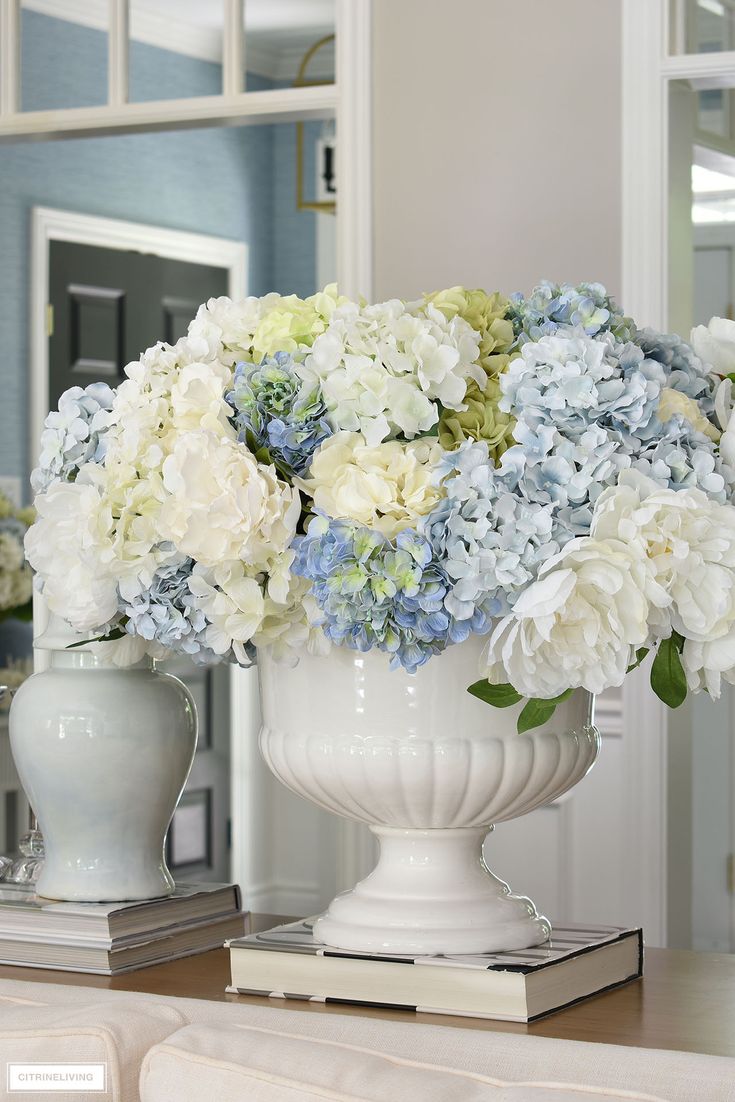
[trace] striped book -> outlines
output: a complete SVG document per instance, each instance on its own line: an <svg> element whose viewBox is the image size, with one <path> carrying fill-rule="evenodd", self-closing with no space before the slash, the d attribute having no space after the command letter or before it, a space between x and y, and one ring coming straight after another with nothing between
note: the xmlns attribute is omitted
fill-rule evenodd
<svg viewBox="0 0 735 1102"><path fill-rule="evenodd" d="M321 945L312 938L313 918L234 939L229 943L232 980L228 991L242 994L335 1003L349 1003L425 1012L528 1022L640 977L643 971L642 929L605 926L555 925L550 941L525 951L468 956L429 956L417 957L362 954Z"/></svg>

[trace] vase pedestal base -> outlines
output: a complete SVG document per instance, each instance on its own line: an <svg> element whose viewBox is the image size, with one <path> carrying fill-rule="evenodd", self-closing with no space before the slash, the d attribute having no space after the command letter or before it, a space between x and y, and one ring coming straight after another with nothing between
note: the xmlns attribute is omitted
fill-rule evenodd
<svg viewBox="0 0 735 1102"><path fill-rule="evenodd" d="M530 899L512 894L508 886L489 871L481 855L487 828L421 830L386 827L370 827L380 842L380 858L373 872L350 891L338 895L315 924L314 935L318 942L354 951L408 955L467 954L519 950L540 944L550 937L551 927L547 919L539 915Z"/></svg>

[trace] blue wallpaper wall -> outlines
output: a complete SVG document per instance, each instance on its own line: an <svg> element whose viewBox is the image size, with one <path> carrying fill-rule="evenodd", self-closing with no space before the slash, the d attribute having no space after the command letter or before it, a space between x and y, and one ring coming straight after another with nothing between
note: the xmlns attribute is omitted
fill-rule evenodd
<svg viewBox="0 0 735 1102"><path fill-rule="evenodd" d="M3 399L0 403L0 475L28 476L28 312L30 213L33 206L42 205L232 238L249 244L251 293L260 294L272 289L307 294L314 290L315 216L305 212L295 217L293 125L179 131L0 146L0 379ZM23 15L23 108L87 105L104 102L106 94L106 53L103 33L24 10ZM140 43L131 43L131 87L135 100L213 93L220 88L220 66ZM257 78L248 77L248 88L257 87Z"/></svg>

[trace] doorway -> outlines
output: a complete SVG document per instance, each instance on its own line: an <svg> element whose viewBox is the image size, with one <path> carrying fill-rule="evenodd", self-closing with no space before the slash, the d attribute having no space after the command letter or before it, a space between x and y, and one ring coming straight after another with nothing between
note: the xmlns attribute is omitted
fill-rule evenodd
<svg viewBox="0 0 735 1102"><path fill-rule="evenodd" d="M240 242L38 207L34 210L31 276L31 447L34 452L45 416L65 389L102 379L114 387L124 378L124 366L161 337L171 343L184 333L200 302L224 294L240 299L246 294L247 246ZM230 675L228 667L200 668L183 659L164 666L185 681L195 697L199 719L199 739L194 765L167 839L168 863L178 881L226 881L230 879Z"/></svg>

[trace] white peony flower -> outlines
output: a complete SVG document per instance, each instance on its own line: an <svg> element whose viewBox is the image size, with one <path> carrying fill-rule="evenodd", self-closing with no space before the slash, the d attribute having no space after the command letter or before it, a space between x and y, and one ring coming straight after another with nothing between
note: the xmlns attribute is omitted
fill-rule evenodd
<svg viewBox="0 0 735 1102"><path fill-rule="evenodd" d="M443 494L443 489L432 484L432 474L443 453L436 440L422 440L405 443L390 440L370 447L360 433L339 432L325 441L316 452L312 461L308 479L298 480L298 484L313 498L315 508L335 519L350 519L381 532L391 538L404 528L414 526L418 518L430 512Z"/></svg>
<svg viewBox="0 0 735 1102"><path fill-rule="evenodd" d="M695 692L706 690L713 699L718 699L721 694L721 683L722 679L731 684L735 684L735 631L731 630L728 634L709 642L685 640L681 658L687 681L688 687Z"/></svg>
<svg viewBox="0 0 735 1102"><path fill-rule="evenodd" d="M293 538L300 511L299 493L277 478L275 468L259 463L243 445L205 431L181 433L163 464L163 485L167 495L161 506L157 522L160 539L172 541L181 552L207 567L238 559L250 565L262 565L289 545Z"/></svg>
<svg viewBox="0 0 735 1102"><path fill-rule="evenodd" d="M690 337L690 342L695 352L704 363L711 366L715 372L721 375L727 375L735 370L735 321L725 318L713 317L707 326L700 325L692 329Z"/></svg>
<svg viewBox="0 0 735 1102"><path fill-rule="evenodd" d="M484 674L492 684L510 683L523 696L552 699L569 688L584 688L595 694L622 683L637 647L645 643L648 635L647 564L639 553L617 540L600 540L584 537L571 541L562 552L543 565L536 580L519 596L512 613L500 621L493 632L483 658Z"/></svg>
<svg viewBox="0 0 735 1102"><path fill-rule="evenodd" d="M449 320L432 305L415 315L401 300L392 300L368 307L346 302L334 309L327 330L315 340L310 353L296 370L309 385L320 385L331 422L336 429L363 433L368 444L374 445L389 436L403 433L408 439L430 430L439 420L439 401L448 408L463 410L468 378L483 386L487 378L477 363L479 348L477 333L459 317Z"/></svg>
<svg viewBox="0 0 735 1102"><path fill-rule="evenodd" d="M98 483L86 480L87 467L73 483L57 482L46 493L36 498L37 519L25 536L25 547L28 560L43 580L43 592L50 610L69 622L78 631L83 633L102 628L116 616L118 607L114 552L112 543L113 525L112 513Z"/></svg>
<svg viewBox="0 0 735 1102"><path fill-rule="evenodd" d="M667 638L672 629L688 639L704 643L724 637L735 627L735 508L728 504L717 504L699 489L679 490L661 489L656 483L638 472L628 471L621 474L618 485L604 490L596 504L591 529L592 537L603 540L618 539L638 548L650 564L656 585L666 595L667 607L658 601L659 611L651 613L654 635Z"/></svg>

